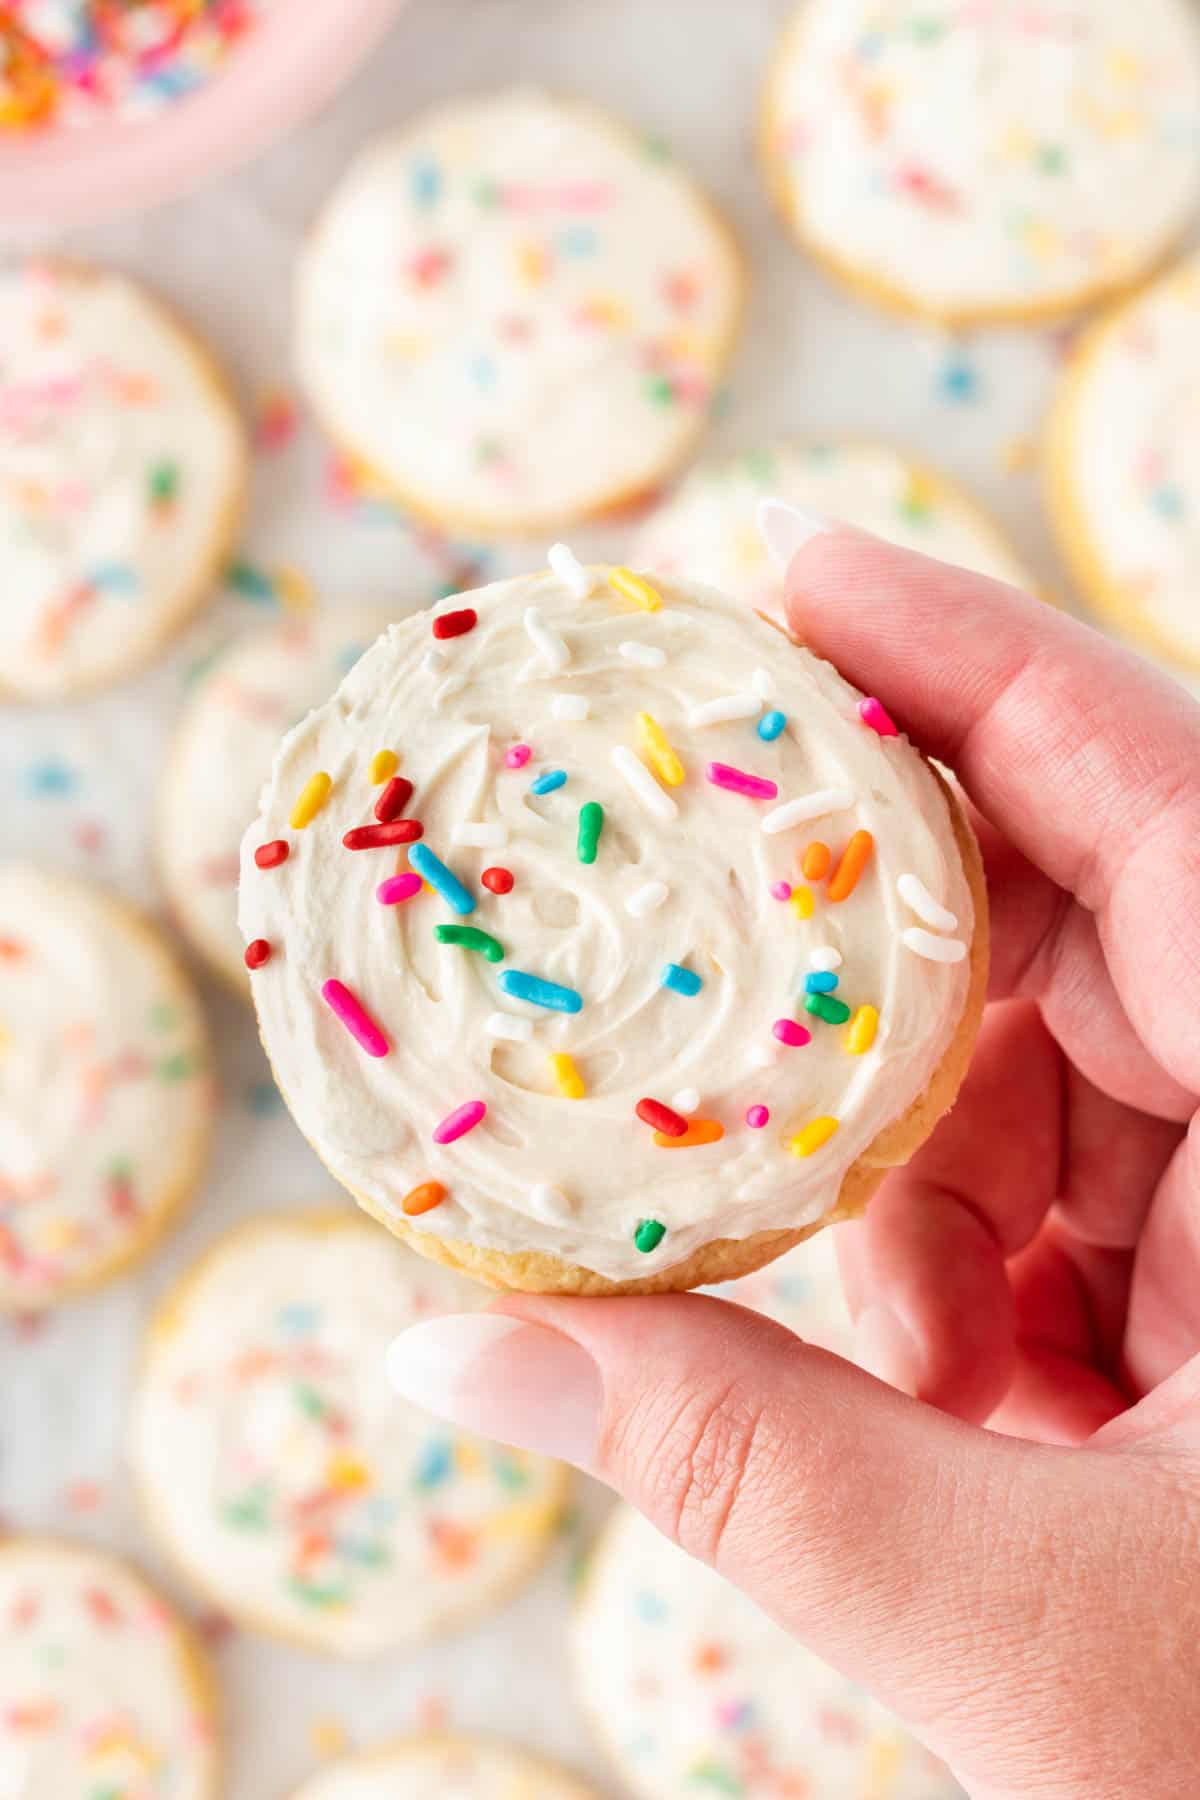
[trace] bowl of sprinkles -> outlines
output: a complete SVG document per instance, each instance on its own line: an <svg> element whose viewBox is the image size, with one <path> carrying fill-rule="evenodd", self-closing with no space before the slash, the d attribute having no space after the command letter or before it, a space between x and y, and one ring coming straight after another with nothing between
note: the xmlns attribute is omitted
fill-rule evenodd
<svg viewBox="0 0 1200 1800"><path fill-rule="evenodd" d="M403 0L356 0L353 8L302 0L10 0L0 8L0 228L75 221L164 201L256 153L329 96L390 22Z"/></svg>

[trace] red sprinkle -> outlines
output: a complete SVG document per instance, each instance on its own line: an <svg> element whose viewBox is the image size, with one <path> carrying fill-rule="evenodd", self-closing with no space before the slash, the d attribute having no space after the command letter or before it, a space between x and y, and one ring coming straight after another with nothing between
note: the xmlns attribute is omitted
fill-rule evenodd
<svg viewBox="0 0 1200 1800"><path fill-rule="evenodd" d="M255 863L261 869L269 869L278 866L288 859L290 852L290 843L286 840L278 839L259 846L254 853Z"/></svg>
<svg viewBox="0 0 1200 1800"><path fill-rule="evenodd" d="M269 961L272 955L272 947L267 940L260 938L251 942L246 948L244 955L244 960L247 968L251 970L257 970Z"/></svg>
<svg viewBox="0 0 1200 1800"><path fill-rule="evenodd" d="M514 885L514 877L508 869L498 866L493 866L484 870L480 878L484 886L494 894L501 895L509 893Z"/></svg>
<svg viewBox="0 0 1200 1800"><path fill-rule="evenodd" d="M645 1123L667 1136L674 1137L683 1137L688 1131L688 1120L663 1103L651 1098L642 1098L637 1104L635 1110L638 1117Z"/></svg>
<svg viewBox="0 0 1200 1800"><path fill-rule="evenodd" d="M399 820L392 822L355 828L347 832L343 838L343 846L353 851L407 844L415 841L423 836L423 824L416 820Z"/></svg>
<svg viewBox="0 0 1200 1800"><path fill-rule="evenodd" d="M390 778L382 790L376 802L374 810L376 819L383 823L392 822L402 814L413 794L413 783L399 774Z"/></svg>
<svg viewBox="0 0 1200 1800"><path fill-rule="evenodd" d="M464 635L474 629L478 621L478 614L472 607L435 615L432 622L432 629L435 639L448 639Z"/></svg>

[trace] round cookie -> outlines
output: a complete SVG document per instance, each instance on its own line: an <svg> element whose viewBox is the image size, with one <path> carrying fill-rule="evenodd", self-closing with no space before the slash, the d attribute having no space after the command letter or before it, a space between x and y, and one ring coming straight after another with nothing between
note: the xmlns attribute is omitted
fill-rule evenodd
<svg viewBox="0 0 1200 1800"><path fill-rule="evenodd" d="M88 885L28 864L0 863L0 1309L36 1309L113 1277L141 1257L191 1196L206 1160L214 1108L208 1039L202 1012L183 971L152 928L122 902Z"/></svg>
<svg viewBox="0 0 1200 1800"><path fill-rule="evenodd" d="M276 622L238 639L212 666L187 701L177 727L160 792L158 840L162 874L175 917L199 953L240 991L247 992L247 976L236 918L240 844L281 736L309 711L330 696L359 655L383 631L388 619L380 609L343 608Z"/></svg>
<svg viewBox="0 0 1200 1800"><path fill-rule="evenodd" d="M595 1553L573 1621L572 1646L576 1683L587 1713L631 1794L639 1800L689 1800L700 1791L760 1800L791 1794L803 1800L868 1800L962 1800L962 1792L944 1765L922 1748L884 1708L790 1637L737 1590L667 1541L643 1517L623 1505L615 1513Z"/></svg>
<svg viewBox="0 0 1200 1800"><path fill-rule="evenodd" d="M351 168L318 221L301 261L296 354L309 399L335 440L412 510L457 529L486 535L535 532L634 502L673 471L701 432L736 336L743 301L743 272L736 246L711 204L657 143L581 103L521 89L458 102L421 117L368 149Z"/></svg>
<svg viewBox="0 0 1200 1800"><path fill-rule="evenodd" d="M860 1209L886 1166L905 1160L954 1098L974 1038L986 969L985 899L973 837L936 776L874 703L748 608L700 586L650 582L623 569L584 572L561 545L552 553L559 571L495 584L396 625L282 747L244 847L239 921L260 962L252 984L265 1046L298 1124L337 1179L377 1218L416 1247L497 1285L565 1292L648 1291L698 1285L747 1273L830 1220ZM404 755L398 819L376 824L370 770L380 750Z"/></svg>
<svg viewBox="0 0 1200 1800"><path fill-rule="evenodd" d="M634 564L667 576L704 581L762 610L781 617L782 582L755 522L761 499L774 496L828 518L840 520L904 546L1030 590L1036 585L998 529L969 495L941 473L930 470L883 443L823 442L783 444L698 466L644 521L633 543Z"/></svg>
<svg viewBox="0 0 1200 1800"><path fill-rule="evenodd" d="M1126 1L990 0L984 5L932 7L924 0L802 0L775 56L765 96L760 137L767 178L785 218L802 244L837 276L874 301L952 325L1044 319L1072 311L1137 279L1162 258L1189 227L1200 199L1196 120L1200 113L1200 22L1188 0L1151 0L1133 12Z"/></svg>
<svg viewBox="0 0 1200 1800"><path fill-rule="evenodd" d="M124 1563L94 1549L38 1538L9 1537L0 1542L0 1793L49 1800L217 1800L220 1766L216 1693L206 1659L190 1631L158 1595Z"/></svg>
<svg viewBox="0 0 1200 1800"><path fill-rule="evenodd" d="M520 1750L490 1739L441 1736L404 1739L385 1749L335 1762L306 1781L292 1800L395 1800L401 1793L405 1800L591 1800L591 1792L573 1777Z"/></svg>
<svg viewBox="0 0 1200 1800"><path fill-rule="evenodd" d="M225 380L204 348L141 288L113 272L32 261L0 272L0 574L6 601L0 612L0 694L47 702L113 682L151 658L206 596L237 532L247 468L245 436Z"/></svg>
<svg viewBox="0 0 1200 1800"><path fill-rule="evenodd" d="M1048 502L1063 553L1084 596L1104 619L1139 643L1195 671L1200 671L1200 258L1193 258L1100 322L1084 338L1062 376L1048 427L1046 478Z"/></svg>
<svg viewBox="0 0 1200 1800"><path fill-rule="evenodd" d="M393 1245L355 1214L321 1212L270 1216L227 1234L192 1270L163 1304L149 1332L131 1414L130 1463L151 1523L178 1564L215 1605L249 1626L310 1649L351 1657L371 1656L457 1627L496 1605L533 1569L547 1545L565 1494L566 1472L559 1464L457 1434L395 1398L386 1379L385 1351L395 1333L424 1316L478 1305L479 1289Z"/></svg>

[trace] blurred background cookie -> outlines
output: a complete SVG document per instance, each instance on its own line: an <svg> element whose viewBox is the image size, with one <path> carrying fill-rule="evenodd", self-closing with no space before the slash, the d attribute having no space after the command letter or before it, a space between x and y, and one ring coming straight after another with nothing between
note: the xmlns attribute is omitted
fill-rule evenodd
<svg viewBox="0 0 1200 1800"><path fill-rule="evenodd" d="M405 1800L589 1800L592 1792L564 1771L555 1769L520 1750L497 1741L453 1737L403 1740L390 1747L335 1763L303 1784L292 1800Z"/></svg>

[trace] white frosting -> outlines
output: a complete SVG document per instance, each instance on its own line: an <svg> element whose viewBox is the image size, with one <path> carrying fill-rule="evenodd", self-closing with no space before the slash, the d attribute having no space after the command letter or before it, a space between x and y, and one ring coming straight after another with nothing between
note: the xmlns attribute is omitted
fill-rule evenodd
<svg viewBox="0 0 1200 1800"><path fill-rule="evenodd" d="M716 1297L734 1302L771 1318L807 1342L851 1360L853 1353L853 1325L840 1279L836 1249L837 1226L821 1232L753 1274L706 1290Z"/></svg>
<svg viewBox="0 0 1200 1800"><path fill-rule="evenodd" d="M926 0L804 0L781 47L769 95L766 142L790 212L805 240L866 280L943 316L1064 306L1142 273L1189 223L1200 195L1200 33L1193 5L1173 0L971 0L971 4L931 7Z"/></svg>
<svg viewBox="0 0 1200 1800"><path fill-rule="evenodd" d="M944 800L929 770L902 738L881 739L859 719L854 689L747 609L708 590L663 583L661 609L642 612L606 584L580 603L550 574L496 584L461 599L479 615L475 629L450 641L436 677L424 672L429 614L393 626L336 694L284 742L243 852L240 920L245 937L267 939L273 955L252 981L266 1048L297 1121L333 1174L382 1213L398 1215L406 1191L432 1178L449 1190L444 1204L411 1220L416 1229L502 1251L542 1250L617 1280L657 1272L713 1240L812 1222L834 1204L844 1172L922 1091L956 1030L967 993L969 965L932 966L899 940L913 916L895 890L899 873L912 872L958 916L963 941L972 935L972 902ZM449 865L477 902L465 921L433 892L387 907L375 895L408 853L345 850L342 835L371 818L370 757L380 744L398 749L415 790L407 815L424 825L422 846ZM771 895L810 840L825 839L837 858L855 830L872 832L877 848L851 896L835 905L816 881L809 920ZM775 782L782 800L837 786L851 791L847 810L771 836L762 827L771 802L721 790L704 777L709 762L729 764ZM844 955L835 1000L879 1008L879 1031L866 1055L848 1054L844 1027L808 1016L802 998L810 950L829 942ZM691 709L730 688L746 692L766 664L789 725L772 744L760 740L753 719L690 728ZM701 1095L700 1116L724 1126L723 1140L668 1152L634 1113L641 1098L663 1100L687 1086ZM368 1055L321 997L328 980L343 982L385 1035L386 1055ZM687 771L681 786L664 787L635 750L641 711L659 723ZM523 618L531 603L568 645L568 667L552 673L531 653ZM548 1011L506 991L515 970L576 991L576 1012ZM303 832L287 825L298 795L317 770L332 777L329 800ZM453 847L461 820L501 822L510 835L503 852ZM500 962L434 937L444 923L482 928L504 949ZM577 857L578 815L586 802L600 802L606 819L594 864ZM443 1117L474 1101L487 1104L484 1122L449 1144L432 1141ZM789 1154L789 1139L823 1115L840 1121L835 1137L806 1159ZM586 720L558 721L549 700L567 684L591 702ZM565 1098L550 1060L559 1051L573 1057L587 1097ZM786 1016L812 1027L812 1043L785 1051L772 1030ZM665 651L660 668L632 664L619 647L633 636ZM258 869L255 846L283 836L292 848L282 867ZM530 1041L511 1044L495 1032L494 1014L527 1017ZM682 964L703 986L692 996L661 985L667 963ZM532 1196L546 1182L568 1197L567 1214L547 1219ZM493 895L479 877L498 858L515 876L511 893ZM648 1253L633 1241L644 1219L667 1227ZM519 742L532 746L532 761L512 769L504 753ZM746 1109L769 1106L768 1129L750 1129ZM660 819L642 784L671 810ZM568 780L539 797L543 776Z"/></svg>
<svg viewBox="0 0 1200 1800"><path fill-rule="evenodd" d="M11 1539L0 1546L0 1794L10 1800L214 1800L217 1778L216 1732L210 1706L166 1605L122 1564L88 1550L36 1540Z"/></svg>
<svg viewBox="0 0 1200 1800"><path fill-rule="evenodd" d="M584 1704L637 1800L692 1800L700 1792L763 1800L794 1794L808 1800L953 1800L962 1793L944 1766L927 1752L873 1699L801 1646L710 1569L690 1559L629 1508L621 1507L610 1524L586 1581L573 1629L574 1670Z"/></svg>
<svg viewBox="0 0 1200 1800"><path fill-rule="evenodd" d="M395 1397L385 1374L385 1351L394 1335L423 1316L478 1306L480 1289L395 1245L358 1217L278 1217L232 1235L184 1281L152 1335L132 1415L131 1458L151 1516L178 1561L219 1605L235 1617L320 1649L358 1657L417 1642L501 1599L534 1559L557 1515L563 1479L558 1465L455 1433Z"/></svg>
<svg viewBox="0 0 1200 1800"><path fill-rule="evenodd" d="M140 289L114 274L32 263L0 274L0 584L0 688L43 700L115 678L149 652L182 617L225 544L243 479L243 438L235 415L194 345Z"/></svg>
<svg viewBox="0 0 1200 1800"><path fill-rule="evenodd" d="M1135 617L1192 660L1200 663L1200 260L1194 259L1147 291L1102 329L1093 348L1085 348L1080 373L1073 377L1064 430L1057 435L1058 475L1069 495L1073 517L1064 523L1077 533L1099 579Z"/></svg>
<svg viewBox="0 0 1200 1800"><path fill-rule="evenodd" d="M645 488L682 454L702 422L727 357L740 305L741 273L733 246L705 199L659 146L586 107L528 90L448 105L374 145L354 164L318 223L301 265L297 349L301 374L319 412L338 439L410 499L443 517L499 529L536 526L590 512Z"/></svg>
<svg viewBox="0 0 1200 1800"><path fill-rule="evenodd" d="M191 1185L207 1142L212 1104L206 1033L198 1003L154 936L98 890L27 865L0 864L0 1306L37 1306L105 1271L152 1229L156 1217Z"/></svg>
<svg viewBox="0 0 1200 1800"><path fill-rule="evenodd" d="M499 1743L461 1738L401 1742L392 1749L333 1764L306 1782L292 1800L400 1800L498 1800L589 1800L590 1791L568 1776L529 1758L526 1754Z"/></svg>
<svg viewBox="0 0 1200 1800"><path fill-rule="evenodd" d="M1028 589L1034 583L985 514L940 474L924 469L887 445L849 441L786 445L701 465L645 520L634 542L634 562L665 575L704 581L771 614L781 613L782 581L756 525L757 506L764 497L775 496L826 518L841 520L906 547Z"/></svg>
<svg viewBox="0 0 1200 1800"><path fill-rule="evenodd" d="M199 950L218 967L244 978L236 899L241 841L282 734L332 693L363 649L373 642L388 620L380 610L341 607L300 619L284 619L244 636L214 664L188 701L178 727L161 795L159 841L162 871L175 914Z"/></svg>

